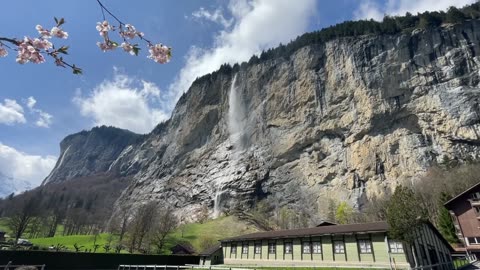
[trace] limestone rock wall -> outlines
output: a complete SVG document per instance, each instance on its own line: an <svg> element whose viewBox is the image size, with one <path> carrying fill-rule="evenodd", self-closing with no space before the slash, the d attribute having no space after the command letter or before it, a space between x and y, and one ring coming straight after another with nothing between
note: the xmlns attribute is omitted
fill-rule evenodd
<svg viewBox="0 0 480 270"><path fill-rule="evenodd" d="M439 28L395 35L368 36L338 39L324 44L312 44L297 51L290 57L273 59L255 64L244 64L230 72L217 73L197 81L179 101L169 121L160 125L140 143L123 151L111 168L123 174L135 174L134 182L124 193L116 205L137 205L152 200L160 200L175 207L179 215L193 219L206 207L213 216L234 208L249 209L259 200L266 198L301 209L307 207L321 216L330 198L348 201L352 206L359 207L368 198L394 188L397 184L423 174L428 167L451 159L464 160L478 159L480 143L479 85L480 21L472 20L460 25L450 25Z"/></svg>

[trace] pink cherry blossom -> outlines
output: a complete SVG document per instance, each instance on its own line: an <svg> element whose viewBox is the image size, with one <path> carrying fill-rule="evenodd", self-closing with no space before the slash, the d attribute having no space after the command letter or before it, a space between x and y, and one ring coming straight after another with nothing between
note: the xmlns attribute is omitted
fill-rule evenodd
<svg viewBox="0 0 480 270"><path fill-rule="evenodd" d="M47 50L52 48L53 46L51 42L47 40L43 39L39 39L37 38L30 42L36 49L40 49Z"/></svg>
<svg viewBox="0 0 480 270"><path fill-rule="evenodd" d="M154 45L150 45L149 48L150 55L147 57L149 58L156 62L161 64L169 62L171 57L171 48L168 47L161 44L156 44Z"/></svg>
<svg viewBox="0 0 480 270"><path fill-rule="evenodd" d="M23 41L18 44L18 48L17 49L18 52L17 56L16 61L21 64L24 64L28 62L36 63L37 64L45 62L45 59L38 48L35 48L35 43L39 46L43 46L43 47L51 45L51 43L45 40L41 40L37 39L33 40L31 38L25 37Z"/></svg>
<svg viewBox="0 0 480 270"><path fill-rule="evenodd" d="M8 55L8 51L2 46L0 44L0 57L6 57Z"/></svg>
<svg viewBox="0 0 480 270"><path fill-rule="evenodd" d="M99 31L100 36L104 37L105 39L107 36L109 31L113 30L113 28L108 22L108 21L101 22L103 23L98 22L96 27L97 31Z"/></svg>
<svg viewBox="0 0 480 270"><path fill-rule="evenodd" d="M105 52L109 50L114 50L117 46L113 43L108 41L106 42L97 42L97 46L103 51Z"/></svg>
<svg viewBox="0 0 480 270"><path fill-rule="evenodd" d="M54 26L51 30L51 35L56 37L59 38L67 39L68 37L68 33L61 29L61 28Z"/></svg>
<svg viewBox="0 0 480 270"><path fill-rule="evenodd" d="M121 29L123 30L119 32L119 33L122 37L132 39L136 37L137 35L142 36L143 36L143 33L136 31L136 30L134 26L130 24L126 24L125 27L125 29Z"/></svg>
<svg viewBox="0 0 480 270"><path fill-rule="evenodd" d="M43 39L44 38L51 38L51 34L49 30L48 29L44 29L41 25L37 25L36 28L36 29Z"/></svg>
<svg viewBox="0 0 480 270"><path fill-rule="evenodd" d="M129 43L123 42L121 45L121 46L124 50L126 52L130 53L131 55L135 55L135 53L133 45Z"/></svg>

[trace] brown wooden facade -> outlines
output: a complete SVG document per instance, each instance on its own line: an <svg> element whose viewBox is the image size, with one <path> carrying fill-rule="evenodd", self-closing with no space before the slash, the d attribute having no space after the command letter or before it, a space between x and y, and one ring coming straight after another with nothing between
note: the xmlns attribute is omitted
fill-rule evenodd
<svg viewBox="0 0 480 270"><path fill-rule="evenodd" d="M467 252L480 256L480 182L460 194L446 203L445 206L449 211L452 217L454 223L457 236L461 240L463 245L457 251L465 250Z"/></svg>

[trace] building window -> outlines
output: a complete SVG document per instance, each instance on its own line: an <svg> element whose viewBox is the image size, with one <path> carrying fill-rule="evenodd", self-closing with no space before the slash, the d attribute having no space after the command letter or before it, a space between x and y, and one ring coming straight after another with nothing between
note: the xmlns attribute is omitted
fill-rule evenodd
<svg viewBox="0 0 480 270"><path fill-rule="evenodd" d="M370 241L368 240L358 240L358 242L360 253L365 254L373 253L372 252L372 246Z"/></svg>
<svg viewBox="0 0 480 270"><path fill-rule="evenodd" d="M321 244L320 242L313 242L312 245L313 253L316 254L320 254L322 253L322 249Z"/></svg>
<svg viewBox="0 0 480 270"><path fill-rule="evenodd" d="M275 254L276 252L276 244L274 243L270 243L269 242L268 247L269 254Z"/></svg>
<svg viewBox="0 0 480 270"><path fill-rule="evenodd" d="M310 254L311 252L311 247L310 242L303 242L302 247L302 253L305 254Z"/></svg>
<svg viewBox="0 0 480 270"><path fill-rule="evenodd" d="M255 254L261 254L261 252L262 248L261 243L255 243L254 250Z"/></svg>
<svg viewBox="0 0 480 270"><path fill-rule="evenodd" d="M469 245L480 245L480 237L469 237L467 238L468 240Z"/></svg>
<svg viewBox="0 0 480 270"><path fill-rule="evenodd" d="M344 242L342 241L334 241L334 253L337 254L343 254L345 253L345 249Z"/></svg>
<svg viewBox="0 0 480 270"><path fill-rule="evenodd" d="M293 248L293 246L291 242L288 242L284 243L284 253L287 254L292 254Z"/></svg>
<svg viewBox="0 0 480 270"><path fill-rule="evenodd" d="M242 254L248 254L248 244L243 244L242 247Z"/></svg>
<svg viewBox="0 0 480 270"><path fill-rule="evenodd" d="M231 254L235 254L237 250L237 245L236 244L232 244L231 247Z"/></svg>
<svg viewBox="0 0 480 270"><path fill-rule="evenodd" d="M389 241L389 246L391 254L392 253L404 253L403 244L401 242L397 241Z"/></svg>

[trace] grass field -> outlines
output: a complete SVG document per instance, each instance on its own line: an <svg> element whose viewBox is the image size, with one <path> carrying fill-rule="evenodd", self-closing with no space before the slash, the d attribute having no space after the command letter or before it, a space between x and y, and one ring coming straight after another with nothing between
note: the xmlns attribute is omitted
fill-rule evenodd
<svg viewBox="0 0 480 270"><path fill-rule="evenodd" d="M179 242L190 242L197 252L200 252L201 243L207 238L215 240L257 231L254 227L243 222L232 216L228 216L206 221L203 223L193 223L185 225L183 229L183 238L182 235L182 231L180 228L175 231L168 237L166 245L167 249ZM92 249L93 251L93 235L79 235L61 236L62 228L57 231L57 236L49 238L39 238L29 239L33 244L42 247L56 246L58 244L64 245L66 247L70 250L74 251L74 243L80 246L84 246L81 251ZM112 246L118 238L117 236L112 236L109 234L100 234L96 242L101 246L97 250L97 252L105 252L103 247L107 242L109 237L113 237ZM0 230L2 227L4 220L0 220Z"/></svg>
<svg viewBox="0 0 480 270"><path fill-rule="evenodd" d="M257 270L315 270L313 269L320 270L353 270L370 269L368 268L348 268L328 267L305 267L266 267L262 268L254 268ZM377 269L376 267L376 270L383 270L381 269Z"/></svg>
<svg viewBox="0 0 480 270"><path fill-rule="evenodd" d="M6 234L11 234L10 230L7 225L7 219L5 218L0 218L0 231L3 231L8 233Z"/></svg>
<svg viewBox="0 0 480 270"><path fill-rule="evenodd" d="M199 223L193 223L185 225L184 232L182 237L181 229L177 229L170 237L167 244L167 247L171 246L178 242L186 241L193 245L196 251L201 252L201 242L204 241L206 237L216 240L257 231L255 227L239 220L235 217L230 216L226 217L222 217L204 222L203 224Z"/></svg>
<svg viewBox="0 0 480 270"><path fill-rule="evenodd" d="M94 235L72 235L70 236L57 236L49 238L39 238L29 239L33 244L42 247L57 246L55 245L59 244L63 245L72 251L75 251L74 244L76 244L79 246L83 246L80 251L84 251L85 249L93 251L94 247ZM108 242L108 238L112 236L112 245L115 241L116 237L109 234L101 234L97 236L97 241L96 243L101 246L97 250L97 252L105 252L102 247Z"/></svg>

